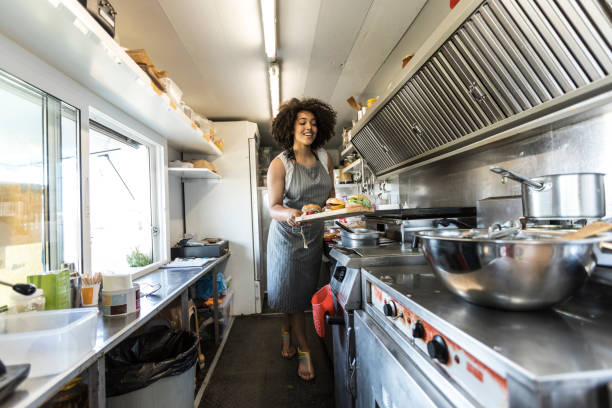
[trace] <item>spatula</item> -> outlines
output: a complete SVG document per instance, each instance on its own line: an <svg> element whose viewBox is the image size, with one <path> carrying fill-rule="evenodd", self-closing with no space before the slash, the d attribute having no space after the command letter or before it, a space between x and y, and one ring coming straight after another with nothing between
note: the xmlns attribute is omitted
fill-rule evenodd
<svg viewBox="0 0 612 408"><path fill-rule="evenodd" d="M562 239L567 240L571 240L582 239L587 238L600 233L612 230L612 224L610 223L600 221L596 221L576 231L567 234L561 237Z"/></svg>

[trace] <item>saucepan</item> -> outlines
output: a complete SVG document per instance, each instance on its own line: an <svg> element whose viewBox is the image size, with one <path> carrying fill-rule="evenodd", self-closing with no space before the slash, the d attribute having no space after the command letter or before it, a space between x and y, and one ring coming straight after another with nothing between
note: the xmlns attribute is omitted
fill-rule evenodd
<svg viewBox="0 0 612 408"><path fill-rule="evenodd" d="M591 274L596 264L594 249L599 243L611 238L609 234L601 234L595 237L575 240L563 240L552 234L519 232L508 238L490 238L487 230L431 230L417 233L424 254L435 274L451 292L472 303L510 310L529 310L547 307L565 300L579 289Z"/></svg>
<svg viewBox="0 0 612 408"><path fill-rule="evenodd" d="M602 218L605 214L604 173L574 173L547 175L530 178L524 177L497 166L490 169L494 173L501 175L503 179L510 179L522 183L522 197L523 215L528 218L549 219L580 219L584 218L593 219Z"/></svg>
<svg viewBox="0 0 612 408"><path fill-rule="evenodd" d="M368 247L372 247L378 245L381 232L368 229L364 228L353 228L351 233L345 230L341 230L341 240L342 246L349 248Z"/></svg>

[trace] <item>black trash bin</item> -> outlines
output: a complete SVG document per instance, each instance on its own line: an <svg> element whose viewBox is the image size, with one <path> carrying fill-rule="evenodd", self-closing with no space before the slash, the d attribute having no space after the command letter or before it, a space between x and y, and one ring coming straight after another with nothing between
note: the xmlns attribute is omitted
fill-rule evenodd
<svg viewBox="0 0 612 408"><path fill-rule="evenodd" d="M199 339L195 334L186 331L176 330L161 326L157 327L142 335L125 340L106 355L106 388L107 404L108 408L123 407L171 407L176 408L193 406L195 387L194 380L196 363L198 359L197 350Z"/></svg>

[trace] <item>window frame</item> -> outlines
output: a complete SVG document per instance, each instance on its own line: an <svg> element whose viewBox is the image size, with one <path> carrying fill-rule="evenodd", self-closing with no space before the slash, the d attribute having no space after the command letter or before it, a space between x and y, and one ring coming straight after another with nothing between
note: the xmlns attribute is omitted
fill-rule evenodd
<svg viewBox="0 0 612 408"><path fill-rule="evenodd" d="M150 194L152 239L152 248L153 262L145 267L133 268L132 278L138 278L163 266L168 260L168 252L167 219L166 190L164 170L166 146L158 143L144 135L140 132L124 124L120 121L90 106L89 111L89 120L87 125L88 137L92 122L105 128L113 134L117 139L126 138L148 147L149 153ZM91 270L91 248L88 248L88 269ZM91 241L87 239L87 242L83 241L83 245L91 246ZM89 160L89 150L86 158ZM87 222L90 222L89 216Z"/></svg>

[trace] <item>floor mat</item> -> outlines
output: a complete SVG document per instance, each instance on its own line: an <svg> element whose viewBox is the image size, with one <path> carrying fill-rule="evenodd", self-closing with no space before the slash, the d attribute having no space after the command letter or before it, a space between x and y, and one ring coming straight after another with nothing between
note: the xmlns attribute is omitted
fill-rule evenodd
<svg viewBox="0 0 612 408"><path fill-rule="evenodd" d="M263 315L236 317L227 342L210 381L206 389L199 407L204 408L267 407L325 408L334 407L333 380L333 368L322 343L315 333L311 314L306 314L308 340L317 378L310 382L303 381L297 375L298 359L284 360L280 354L280 339L281 316L270 316Z"/></svg>

